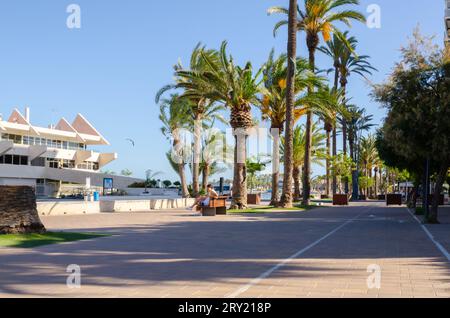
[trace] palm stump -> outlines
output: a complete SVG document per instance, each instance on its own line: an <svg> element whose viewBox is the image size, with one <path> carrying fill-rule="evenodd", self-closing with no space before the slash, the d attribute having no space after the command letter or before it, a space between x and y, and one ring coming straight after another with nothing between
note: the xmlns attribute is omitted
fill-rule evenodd
<svg viewBox="0 0 450 318"><path fill-rule="evenodd" d="M36 199L34 190L32 187L24 186L0 186L0 234L18 234L41 233L47 232L39 217L37 210Z"/></svg>

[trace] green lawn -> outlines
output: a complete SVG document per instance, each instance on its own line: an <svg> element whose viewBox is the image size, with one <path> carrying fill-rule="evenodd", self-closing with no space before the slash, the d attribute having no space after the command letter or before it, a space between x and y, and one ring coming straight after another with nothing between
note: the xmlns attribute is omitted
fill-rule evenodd
<svg viewBox="0 0 450 318"><path fill-rule="evenodd" d="M245 210L229 210L226 212L231 213L256 213L254 214L261 213L268 213L279 212L306 211L320 206L315 205L305 206L307 207L300 205L295 205L295 207L291 208L279 208L272 206L263 206L254 208L250 208Z"/></svg>
<svg viewBox="0 0 450 318"><path fill-rule="evenodd" d="M27 248L31 248L45 245L54 244L84 240L108 236L108 235L89 233L81 233L59 232L50 232L43 234L14 234L0 235L0 247Z"/></svg>

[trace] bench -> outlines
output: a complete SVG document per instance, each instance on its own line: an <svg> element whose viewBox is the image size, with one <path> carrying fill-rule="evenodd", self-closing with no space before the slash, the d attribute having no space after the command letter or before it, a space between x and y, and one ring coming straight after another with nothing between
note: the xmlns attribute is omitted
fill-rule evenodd
<svg viewBox="0 0 450 318"><path fill-rule="evenodd" d="M225 215L227 214L226 201L229 198L226 196L220 196L217 198L211 198L208 206L200 206L199 209L201 210L202 216L208 216Z"/></svg>

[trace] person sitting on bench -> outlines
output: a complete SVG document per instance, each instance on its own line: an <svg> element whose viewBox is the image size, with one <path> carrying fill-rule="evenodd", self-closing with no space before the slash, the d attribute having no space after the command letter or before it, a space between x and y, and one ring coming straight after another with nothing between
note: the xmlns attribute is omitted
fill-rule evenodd
<svg viewBox="0 0 450 318"><path fill-rule="evenodd" d="M196 201L192 207L190 208L193 210L194 210L198 207L196 206L209 206L210 202L211 199L215 199L219 197L219 196L211 184L208 184L207 187L207 194L206 196L202 196L196 199Z"/></svg>

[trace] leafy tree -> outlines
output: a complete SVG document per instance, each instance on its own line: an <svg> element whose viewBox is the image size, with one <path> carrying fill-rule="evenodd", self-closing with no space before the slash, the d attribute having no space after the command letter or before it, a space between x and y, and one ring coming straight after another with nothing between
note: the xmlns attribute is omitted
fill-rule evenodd
<svg viewBox="0 0 450 318"><path fill-rule="evenodd" d="M365 195L368 196L368 189L374 185L374 179L368 176L360 176L358 179L358 184L361 189L365 189Z"/></svg>
<svg viewBox="0 0 450 318"><path fill-rule="evenodd" d="M436 178L432 208L426 215L426 221L430 223L438 223L438 204L443 184L447 175L450 163L450 112L450 64L443 50L432 44L432 39L421 36L417 29L413 38L407 46L402 48L402 60L396 66L387 83L375 86L374 93L375 99L388 109L388 115L383 126L378 135L378 144L381 157L395 167L407 166L413 173L424 173L425 160L430 162L431 173L436 173ZM422 184L426 184L425 178Z"/></svg>
<svg viewBox="0 0 450 318"><path fill-rule="evenodd" d="M162 182L165 187L165 188L169 188L172 184L173 183L169 180L165 180Z"/></svg>
<svg viewBox="0 0 450 318"><path fill-rule="evenodd" d="M338 190L341 194L344 192L342 187L343 183L347 182L351 179L352 171L355 170L356 166L352 159L342 153L338 154L338 155L331 158L331 169L332 175L336 177L338 181Z"/></svg>
<svg viewBox="0 0 450 318"><path fill-rule="evenodd" d="M172 184L178 188L182 185L181 184L179 181L176 181Z"/></svg>
<svg viewBox="0 0 450 318"><path fill-rule="evenodd" d="M269 162L263 162L259 159L253 158L248 158L246 162L247 173L249 174L249 186L251 193L254 189L255 183L255 177L256 173L264 171L266 167Z"/></svg>
<svg viewBox="0 0 450 318"><path fill-rule="evenodd" d="M117 175L115 174L117 173L112 170L102 170L100 171L102 174L109 175Z"/></svg>
<svg viewBox="0 0 450 318"><path fill-rule="evenodd" d="M127 169L123 169L121 172L122 177L123 176L127 176L128 177L134 174L133 173L131 170Z"/></svg>

